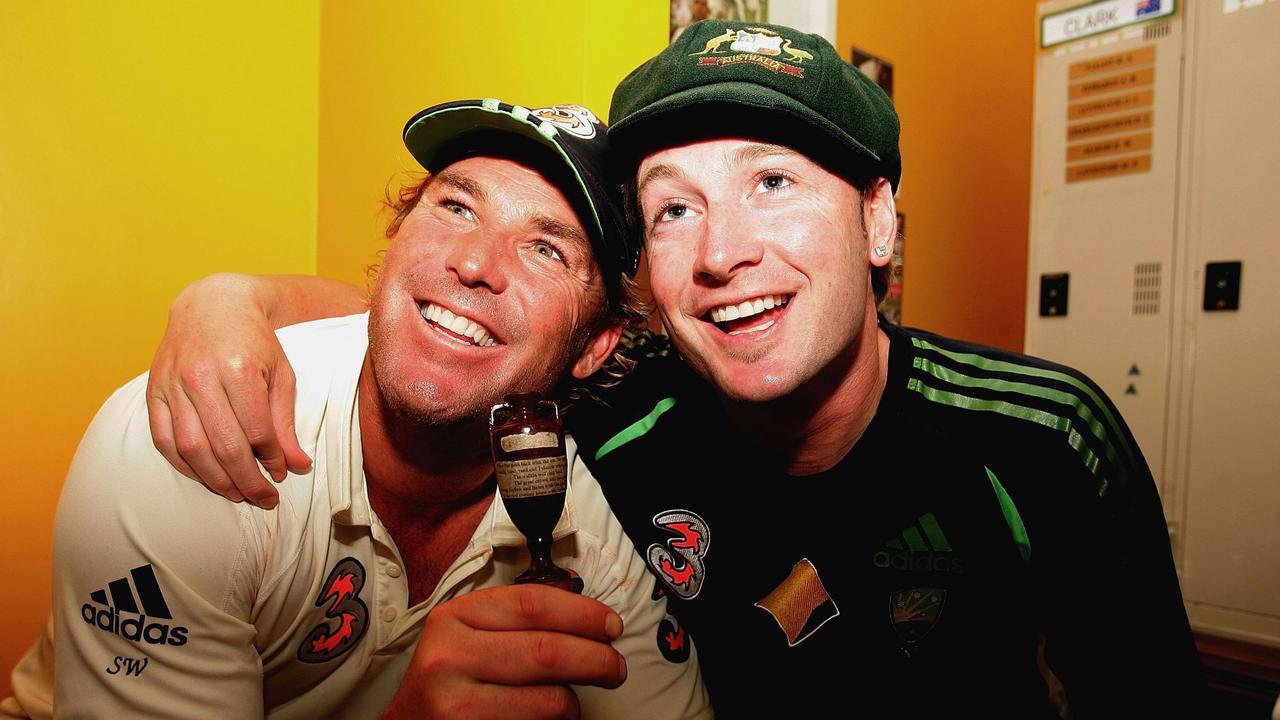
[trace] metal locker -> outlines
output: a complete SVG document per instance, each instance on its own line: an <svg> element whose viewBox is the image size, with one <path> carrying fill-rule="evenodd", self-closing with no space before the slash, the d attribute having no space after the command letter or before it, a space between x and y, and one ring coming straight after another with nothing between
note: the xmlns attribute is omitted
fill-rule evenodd
<svg viewBox="0 0 1280 720"><path fill-rule="evenodd" d="M1280 222L1280 2L1276 0L1124 0L1085 4L1069 0L1039 5L1041 48L1037 59L1026 337L1026 352L1080 368L1101 385L1127 419L1160 487L1190 619L1198 630L1280 647L1280 477L1269 454L1280 426ZM1047 292L1061 286L1061 301L1043 295Z"/></svg>

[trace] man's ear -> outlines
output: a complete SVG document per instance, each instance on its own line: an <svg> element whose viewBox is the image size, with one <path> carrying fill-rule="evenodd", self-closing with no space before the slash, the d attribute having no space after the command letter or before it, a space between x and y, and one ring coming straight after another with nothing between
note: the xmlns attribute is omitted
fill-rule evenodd
<svg viewBox="0 0 1280 720"><path fill-rule="evenodd" d="M585 379L595 373L611 355L620 338L622 330L621 325L611 325L599 331L595 336L590 339L580 356L573 365L572 372L573 376L578 379Z"/></svg>
<svg viewBox="0 0 1280 720"><path fill-rule="evenodd" d="M877 267L883 267L889 264L893 254L897 236L897 216L892 187L888 180L879 177L866 194L862 205L863 225L866 230L869 263Z"/></svg>

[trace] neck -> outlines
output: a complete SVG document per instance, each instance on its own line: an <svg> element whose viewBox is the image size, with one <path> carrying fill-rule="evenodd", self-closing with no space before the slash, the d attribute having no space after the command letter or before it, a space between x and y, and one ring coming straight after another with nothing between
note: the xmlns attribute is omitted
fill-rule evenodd
<svg viewBox="0 0 1280 720"><path fill-rule="evenodd" d="M803 385L780 399L761 403L747 403L722 399L735 425L750 440L778 457L789 475L802 476L825 471L837 464L854 446L874 417L887 379L889 339L878 327L873 298L869 297L862 318L862 327L857 339L849 348Z"/></svg>
<svg viewBox="0 0 1280 720"><path fill-rule="evenodd" d="M367 357L359 379L359 414L364 466L371 505L389 527L402 525L402 520L414 524L435 524L465 508L471 508L487 500L493 493L491 454L486 422L480 418L447 425L425 426L396 412L388 406L375 379Z"/></svg>

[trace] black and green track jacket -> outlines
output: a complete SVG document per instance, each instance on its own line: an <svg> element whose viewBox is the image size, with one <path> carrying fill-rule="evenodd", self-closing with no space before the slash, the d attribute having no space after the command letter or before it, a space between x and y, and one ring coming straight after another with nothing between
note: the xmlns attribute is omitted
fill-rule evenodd
<svg viewBox="0 0 1280 720"><path fill-rule="evenodd" d="M668 595L672 616L655 639L671 662L687 661L692 639L720 716L804 715L834 707L840 717L1054 717L1041 662L1060 680L1073 717L1194 717L1203 683L1173 564L1161 504L1146 462L1118 412L1095 384L1069 367L880 323L891 342L887 384L874 420L840 464L821 474L791 478L773 457L738 435L711 389L651 335L631 337L632 355L646 356L631 375L601 398L607 405L578 407L569 417L581 451L655 578L654 593Z"/></svg>

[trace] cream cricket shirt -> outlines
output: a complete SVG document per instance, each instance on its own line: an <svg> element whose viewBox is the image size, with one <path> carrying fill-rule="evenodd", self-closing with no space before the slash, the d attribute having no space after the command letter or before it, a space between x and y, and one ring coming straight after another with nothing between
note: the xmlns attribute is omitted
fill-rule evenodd
<svg viewBox="0 0 1280 720"><path fill-rule="evenodd" d="M279 484L281 503L272 511L227 502L173 470L152 446L144 397L146 376L135 379L110 397L86 433L71 468L57 512L54 555L53 699L58 716L68 717L294 718L375 717L396 691L429 611L441 602L479 588L508 584L529 565L524 541L497 498L467 545L428 600L408 608L408 588L399 552L370 507L366 491L355 402L357 379L367 346L367 315L301 324L279 332L298 379L296 416L299 438L316 462L312 474ZM710 714L695 655L682 664L667 661L657 647L667 604L651 599L655 583L570 443L571 483L555 546L556 563L575 569L587 583L584 593L613 607L624 619L625 635L614 644L628 662L629 678L617 691L577 688L585 716L616 718L694 717ZM40 697L49 698L47 637L40 640L14 674L15 694L32 716L43 716Z"/></svg>

